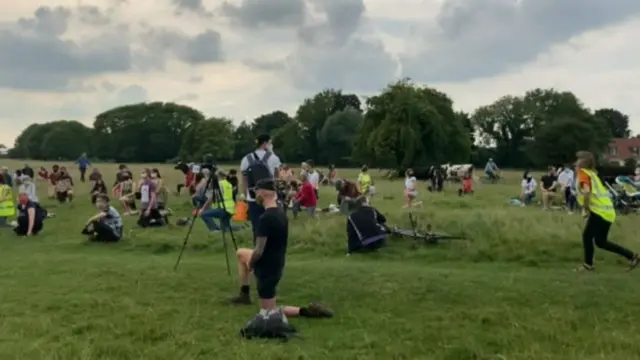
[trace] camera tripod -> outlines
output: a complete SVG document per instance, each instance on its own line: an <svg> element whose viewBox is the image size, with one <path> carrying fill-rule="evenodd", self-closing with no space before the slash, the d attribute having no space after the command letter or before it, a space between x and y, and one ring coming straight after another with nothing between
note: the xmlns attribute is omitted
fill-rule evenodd
<svg viewBox="0 0 640 360"><path fill-rule="evenodd" d="M217 176L214 171L216 167L212 167L210 176L204 188L206 193L208 189L212 190L212 196L218 209L222 209L230 217L223 200L222 191ZM226 219L221 221L222 236L228 275L231 276L230 264L229 259L227 241L226 237L227 227L235 250L237 251L237 244L234 232L230 224L231 220L226 221ZM186 247L189 239L198 216L199 216L199 208L192 216L189 228L185 236L182 247L173 270L176 272Z"/></svg>

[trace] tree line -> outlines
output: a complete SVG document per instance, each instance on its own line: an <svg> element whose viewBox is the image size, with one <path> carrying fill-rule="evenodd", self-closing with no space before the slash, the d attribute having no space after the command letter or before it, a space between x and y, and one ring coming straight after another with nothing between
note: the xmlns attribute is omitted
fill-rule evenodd
<svg viewBox="0 0 640 360"><path fill-rule="evenodd" d="M285 162L294 163L310 159L319 164L333 164L337 166L351 166L365 163L374 167L397 168L415 167L446 162L483 164L490 156L503 167L538 167L572 161L577 150L604 151L612 137L631 137L628 116L616 109L589 110L572 92L550 89L534 89L521 96L505 96L470 113L455 110L453 100L446 94L428 86L420 86L407 79L389 85L379 94L369 97L363 104L358 96L329 88L304 100L293 115L277 110L236 126L230 118L208 117L197 109L174 103L152 102L127 105L108 110L96 116L92 128L77 121L62 120L28 126L18 137L9 153L9 157L48 160L70 160L85 152L95 159L118 162L165 162L181 160L199 161L204 154L212 153L219 162L237 161L253 149L255 136L270 132L277 153Z"/></svg>

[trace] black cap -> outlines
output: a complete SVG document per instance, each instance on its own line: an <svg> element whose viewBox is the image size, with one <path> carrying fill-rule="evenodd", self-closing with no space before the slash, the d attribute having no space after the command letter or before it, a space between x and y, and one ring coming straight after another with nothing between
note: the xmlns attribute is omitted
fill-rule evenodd
<svg viewBox="0 0 640 360"><path fill-rule="evenodd" d="M255 187L255 190L259 190L276 191L276 186L274 180L270 179L264 179L258 181Z"/></svg>
<svg viewBox="0 0 640 360"><path fill-rule="evenodd" d="M260 146L270 141L271 139L270 135L268 134L262 134L258 136L257 135L256 142L257 146Z"/></svg>

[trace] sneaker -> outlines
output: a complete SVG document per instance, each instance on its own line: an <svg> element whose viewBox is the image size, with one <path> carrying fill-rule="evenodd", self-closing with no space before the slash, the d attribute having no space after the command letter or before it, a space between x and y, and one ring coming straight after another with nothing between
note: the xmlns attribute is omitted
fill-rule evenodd
<svg viewBox="0 0 640 360"><path fill-rule="evenodd" d="M629 261L628 271L630 271L636 268L640 263L640 257L637 253L633 258L633 259Z"/></svg>
<svg viewBox="0 0 640 360"><path fill-rule="evenodd" d="M309 317L316 318L331 318L333 317L333 313L326 307L320 304L314 303L312 303L308 305L307 310L309 314Z"/></svg>
<svg viewBox="0 0 640 360"><path fill-rule="evenodd" d="M595 269L593 266L585 264L582 264L582 265L574 270L576 272L591 272L595 270Z"/></svg>
<svg viewBox="0 0 640 360"><path fill-rule="evenodd" d="M251 299L249 294L241 294L231 299L231 303L233 304L240 305L251 305L252 303Z"/></svg>

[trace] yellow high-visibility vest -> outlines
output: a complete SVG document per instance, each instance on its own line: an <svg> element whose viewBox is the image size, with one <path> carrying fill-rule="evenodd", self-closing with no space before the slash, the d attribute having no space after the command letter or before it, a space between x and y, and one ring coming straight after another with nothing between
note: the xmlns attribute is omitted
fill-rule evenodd
<svg viewBox="0 0 640 360"><path fill-rule="evenodd" d="M363 194L367 194L371 185L371 176L367 173L360 173L358 177L358 183L360 187L359 191Z"/></svg>
<svg viewBox="0 0 640 360"><path fill-rule="evenodd" d="M605 220L612 223L615 221L616 217L615 209L609 192L600 180L596 172L585 169L579 169L589 176L591 184L591 193L589 202L590 202L589 206L590 210L601 217ZM578 176L576 176L576 181L577 201L582 207L584 204L584 193L579 183Z"/></svg>
<svg viewBox="0 0 640 360"><path fill-rule="evenodd" d="M222 201L227 213L231 215L235 215L235 202L233 199L233 187L231 183L225 179L219 180L220 189L222 193ZM212 208L218 208L218 201L214 201L212 204Z"/></svg>
<svg viewBox="0 0 640 360"><path fill-rule="evenodd" d="M13 193L12 188L7 185L3 184L0 187L0 195L6 196L5 200L0 203L0 217L11 217L15 216L16 212L16 207L13 198Z"/></svg>

